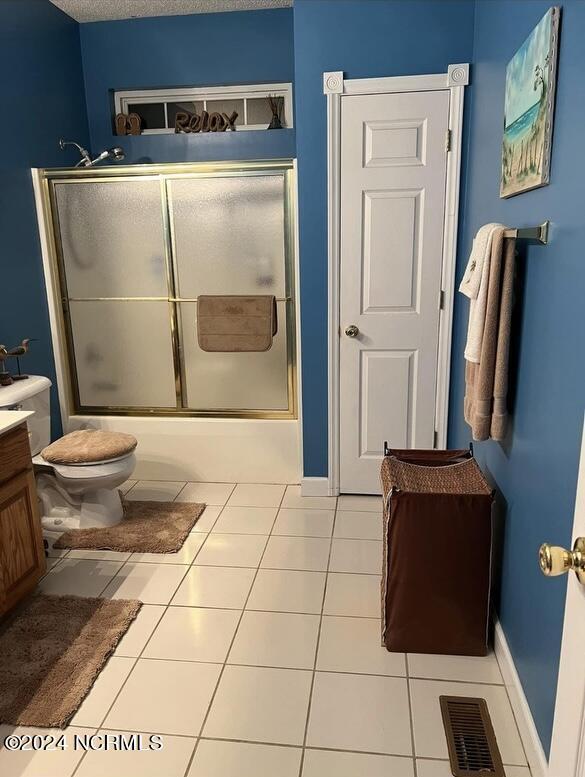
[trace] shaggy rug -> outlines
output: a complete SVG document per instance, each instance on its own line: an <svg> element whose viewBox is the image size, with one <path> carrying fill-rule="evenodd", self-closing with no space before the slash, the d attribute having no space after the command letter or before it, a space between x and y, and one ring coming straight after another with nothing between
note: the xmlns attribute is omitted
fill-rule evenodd
<svg viewBox="0 0 585 777"><path fill-rule="evenodd" d="M0 626L0 724L64 728L80 706L112 652L135 618L143 603L136 600L113 600L37 594Z"/></svg>
<svg viewBox="0 0 585 777"><path fill-rule="evenodd" d="M54 544L55 549L86 549L149 553L170 553L179 551L188 535L205 508L205 504L149 501L129 501L123 501L124 517L120 523L112 527L70 530L61 535Z"/></svg>

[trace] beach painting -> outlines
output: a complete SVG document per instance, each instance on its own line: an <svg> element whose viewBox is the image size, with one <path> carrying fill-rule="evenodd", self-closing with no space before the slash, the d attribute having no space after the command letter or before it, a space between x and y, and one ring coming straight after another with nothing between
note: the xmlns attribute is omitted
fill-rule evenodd
<svg viewBox="0 0 585 777"><path fill-rule="evenodd" d="M506 70L505 107L500 196L506 198L548 184L550 163L560 12L559 7L551 7L511 59Z"/></svg>

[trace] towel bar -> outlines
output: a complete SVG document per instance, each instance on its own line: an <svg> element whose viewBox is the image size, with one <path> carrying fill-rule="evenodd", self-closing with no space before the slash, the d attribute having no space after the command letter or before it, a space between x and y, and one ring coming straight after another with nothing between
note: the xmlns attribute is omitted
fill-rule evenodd
<svg viewBox="0 0 585 777"><path fill-rule="evenodd" d="M198 297L188 298L176 298L172 297L174 298L169 298L170 301L177 302L198 302ZM285 297L275 297L276 302L288 302L293 299L289 296Z"/></svg>
<svg viewBox="0 0 585 777"><path fill-rule="evenodd" d="M145 296L119 297L112 296L108 297L62 297L62 304L66 307L69 302L108 301L146 301L151 302L155 301L172 302L197 302L197 297L189 298L161 296ZM290 295L285 297L276 297L276 302L289 302L293 300Z"/></svg>
<svg viewBox="0 0 585 777"><path fill-rule="evenodd" d="M537 241L537 243L545 245L548 243L549 222L548 220L537 226L531 227L506 229L503 237Z"/></svg>

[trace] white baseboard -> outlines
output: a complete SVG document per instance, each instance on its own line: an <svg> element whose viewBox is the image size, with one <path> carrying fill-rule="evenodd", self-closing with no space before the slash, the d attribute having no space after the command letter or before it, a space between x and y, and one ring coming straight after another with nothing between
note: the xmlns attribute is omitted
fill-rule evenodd
<svg viewBox="0 0 585 777"><path fill-rule="evenodd" d="M494 650L509 696L531 771L532 777L547 777L548 771L548 763L526 698L501 624L497 619L495 623Z"/></svg>
<svg viewBox="0 0 585 777"><path fill-rule="evenodd" d="M305 497L315 497L330 496L329 489L329 482L327 477L303 477L301 481L301 495Z"/></svg>

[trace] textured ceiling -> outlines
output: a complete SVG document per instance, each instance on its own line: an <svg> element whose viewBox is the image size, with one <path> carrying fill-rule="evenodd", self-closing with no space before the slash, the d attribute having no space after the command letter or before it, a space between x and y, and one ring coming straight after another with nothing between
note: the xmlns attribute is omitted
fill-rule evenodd
<svg viewBox="0 0 585 777"><path fill-rule="evenodd" d="M294 0L50 0L57 6L78 22L88 22L145 17L178 15L276 8L292 6Z"/></svg>

